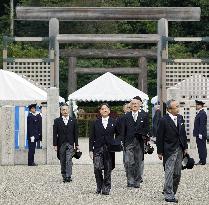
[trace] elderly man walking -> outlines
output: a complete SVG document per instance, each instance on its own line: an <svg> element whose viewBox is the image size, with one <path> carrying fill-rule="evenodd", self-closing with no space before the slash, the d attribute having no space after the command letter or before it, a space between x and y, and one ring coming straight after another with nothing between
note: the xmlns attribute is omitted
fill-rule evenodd
<svg viewBox="0 0 209 205"><path fill-rule="evenodd" d="M133 187L138 188L140 187L140 183L142 180L142 175L141 177L142 170L141 170L144 157L144 139L147 135L149 131L149 124L148 115L146 112L142 112L140 108L142 104L142 102L141 98L137 96L136 98L131 101L130 106L131 104L131 111L127 113L126 114L123 119L121 133L121 139L122 139L125 151L125 158L127 182L127 187Z"/></svg>
<svg viewBox="0 0 209 205"><path fill-rule="evenodd" d="M62 105L61 108L61 117L57 118L54 120L53 131L53 145L56 152L57 150L57 156L59 160L60 158L61 169L61 173L63 178L63 182L71 182L72 168L72 158L74 154L74 149L79 150L78 139L78 134L77 123L75 119L70 117L69 114L69 109L67 105Z"/></svg>
<svg viewBox="0 0 209 205"><path fill-rule="evenodd" d="M175 197L176 191L177 193L178 186L180 182L182 165L183 155L187 153L187 140L184 122L183 117L179 113L179 105L177 101L172 99L167 102L166 105L167 109L167 113L160 121L157 133L157 139L156 143L158 156L161 161L163 159L164 170L165 172L164 195L166 202L171 202L178 203L178 201Z"/></svg>

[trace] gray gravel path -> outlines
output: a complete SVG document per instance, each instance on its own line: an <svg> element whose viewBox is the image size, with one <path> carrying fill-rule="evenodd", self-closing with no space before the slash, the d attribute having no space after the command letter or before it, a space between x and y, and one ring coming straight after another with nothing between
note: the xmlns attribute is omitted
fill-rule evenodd
<svg viewBox="0 0 209 205"><path fill-rule="evenodd" d="M162 193L163 181L163 169L161 164L151 164L145 165L145 172L144 181L140 189L128 188L126 186L126 180L124 170L122 165L117 165L112 175L112 190L110 196L96 195L95 192L95 182L92 165L80 165L76 164L73 168L73 183L63 184L60 173L60 166L56 165L40 165L36 167L18 166L9 167L3 166L0 167L0 204L27 204L31 205L36 204L57 204L80 205L84 204L101 205L117 205L115 204L133 205L137 204L142 205L152 205L173 204L164 202ZM177 197L179 200L179 204L190 205L209 205L209 165L196 167L192 170L186 170L182 171L182 178Z"/></svg>

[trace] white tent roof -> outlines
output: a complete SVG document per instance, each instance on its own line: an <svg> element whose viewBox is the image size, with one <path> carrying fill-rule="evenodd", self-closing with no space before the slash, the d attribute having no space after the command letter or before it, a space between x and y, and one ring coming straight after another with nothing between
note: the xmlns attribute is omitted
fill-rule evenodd
<svg viewBox="0 0 209 205"><path fill-rule="evenodd" d="M28 81L15 73L9 71L1 70L0 71L0 101L46 101L47 99L47 92L41 89ZM64 99L60 97L60 101L64 100Z"/></svg>
<svg viewBox="0 0 209 205"><path fill-rule="evenodd" d="M156 96L152 98L151 101L152 104L156 104L158 101L158 96Z"/></svg>
<svg viewBox="0 0 209 205"><path fill-rule="evenodd" d="M132 99L132 98L136 96L140 96L143 100L149 100L148 95L137 89L119 78L109 72L107 72L93 81L69 95L68 100L83 101L128 101Z"/></svg>

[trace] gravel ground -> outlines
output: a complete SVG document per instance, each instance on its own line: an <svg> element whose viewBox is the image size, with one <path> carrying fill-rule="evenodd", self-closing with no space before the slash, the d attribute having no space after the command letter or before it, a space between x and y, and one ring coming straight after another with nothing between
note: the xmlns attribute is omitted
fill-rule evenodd
<svg viewBox="0 0 209 205"><path fill-rule="evenodd" d="M129 204L152 205L173 204L164 202L163 194L161 194L163 185L163 169L161 164L145 164L145 172L144 181L140 189L128 188L126 186L126 180L124 170L122 165L117 165L112 174L112 188L111 195L107 196L94 194L96 188L92 165L80 165L76 164L73 168L73 181L70 183L63 183L60 173L60 166L56 165L40 165L36 167L18 166L0 166L0 204L32 204L66 204L70 205L75 204L80 205L82 204L103 205ZM182 177L177 196L179 200L179 204L189 205L193 204L198 205L209 205L209 165L205 166L197 166L192 170L186 170L182 171Z"/></svg>

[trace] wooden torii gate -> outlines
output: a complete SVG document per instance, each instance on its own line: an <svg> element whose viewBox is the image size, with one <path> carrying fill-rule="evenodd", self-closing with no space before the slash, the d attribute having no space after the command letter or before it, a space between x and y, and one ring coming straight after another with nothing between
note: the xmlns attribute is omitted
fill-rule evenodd
<svg viewBox="0 0 209 205"><path fill-rule="evenodd" d="M145 49L70 49L72 50L66 49L62 49L64 50L60 50L60 56L66 57L70 60L68 60L69 64L68 77L68 94L70 94L76 90L77 88L77 82L76 84L77 78L77 74L102 74L106 72L107 72L107 68L77 68L76 66L77 58L103 58L101 59L108 58L121 58L125 59L128 58L134 58L138 59L138 67L126 68L123 67L121 68L116 67L112 68L108 68L108 71L114 74L137 74L138 76L138 89L139 89L144 92L147 93L147 58L156 59L156 50L154 49L149 49L151 50Z"/></svg>
<svg viewBox="0 0 209 205"><path fill-rule="evenodd" d="M55 59L55 86L59 87L59 43L77 43L75 42L83 43L106 42L142 43L157 43L157 87L158 93L161 103L166 100L166 89L164 85L166 79L162 75L165 62L161 61L168 56L167 42L165 46L163 43L162 37L168 37L168 21L199 21L201 11L199 7L16 7L17 20L42 21L49 21L49 37L54 39ZM131 21L158 21L158 34L106 34L100 35L96 34L90 35L73 34L71 35L59 34L59 21L124 21L122 20Z"/></svg>

